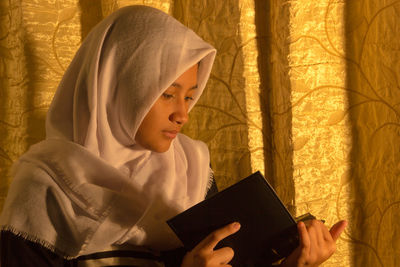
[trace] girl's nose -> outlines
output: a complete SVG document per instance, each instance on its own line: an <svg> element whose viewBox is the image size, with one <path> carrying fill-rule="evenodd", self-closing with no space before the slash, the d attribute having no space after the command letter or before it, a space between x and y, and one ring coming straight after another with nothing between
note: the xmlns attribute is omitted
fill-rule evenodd
<svg viewBox="0 0 400 267"><path fill-rule="evenodd" d="M170 120L175 123L181 125L185 124L188 120L188 104L184 101L178 101L176 104L176 106L173 113L170 116Z"/></svg>

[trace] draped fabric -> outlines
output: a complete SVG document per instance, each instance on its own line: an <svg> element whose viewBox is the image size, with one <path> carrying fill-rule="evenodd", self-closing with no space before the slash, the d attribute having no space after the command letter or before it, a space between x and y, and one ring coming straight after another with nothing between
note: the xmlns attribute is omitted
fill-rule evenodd
<svg viewBox="0 0 400 267"><path fill-rule="evenodd" d="M0 2L0 205L2 206L11 180L10 171L12 163L33 144L43 139L45 115L58 83L77 49L92 27L113 11L123 6L134 4L150 5L169 13L193 30L218 50L212 74L202 98L192 111L184 132L191 137L205 141L210 148L211 160L218 186L224 188L256 170L261 170L272 183L287 206L296 216L308 211L325 220L328 226L338 219L348 219L349 226L338 243L338 252L322 266L400 266L399 186L398 177L400 171L399 134L400 116L399 69L400 0L319 1L297 0L233 0L227 1L205 0L194 1L186 0L76 0L58 1L8 0Z"/></svg>
<svg viewBox="0 0 400 267"><path fill-rule="evenodd" d="M14 175L0 218L0 228L41 244L67 258L98 252L116 243L128 243L153 249L157 251L175 249L181 244L165 221L204 199L211 176L209 169L209 151L204 143L179 134L165 141L156 131L179 131L187 115L173 105L180 105L190 96L190 102L186 101L185 108L190 110L200 98L211 72L216 50L192 31L172 17L156 8L140 5L120 8L96 25L84 40L65 73L48 110L46 120L46 139L32 146L14 166ZM183 78L193 65L197 81L185 82ZM174 82L185 89L185 98L170 88ZM162 97L161 104L157 100L166 91L183 102L166 101L172 97ZM163 153L157 153L144 148L145 144ZM135 139L135 134L152 136L147 138ZM151 133L139 124L150 125ZM195 86L196 90L189 93L187 88Z"/></svg>

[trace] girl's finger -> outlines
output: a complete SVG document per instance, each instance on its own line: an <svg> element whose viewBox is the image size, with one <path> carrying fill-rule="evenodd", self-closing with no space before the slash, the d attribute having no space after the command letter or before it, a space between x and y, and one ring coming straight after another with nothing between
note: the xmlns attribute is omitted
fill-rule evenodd
<svg viewBox="0 0 400 267"><path fill-rule="evenodd" d="M234 252L232 248L228 247L223 247L223 248L216 250L213 253L213 262L215 262L217 264L227 264L231 261L234 256Z"/></svg>
<svg viewBox="0 0 400 267"><path fill-rule="evenodd" d="M314 236L317 246L319 247L323 247L325 244L326 243L323 230L324 230L325 227L321 221L317 220L313 220L311 225L312 225L315 237Z"/></svg>
<svg viewBox="0 0 400 267"><path fill-rule="evenodd" d="M302 258L307 257L308 253L309 254L311 247L311 243L310 239L309 234L305 225L303 222L299 222L297 226L298 227L300 246L301 254L299 258Z"/></svg>
<svg viewBox="0 0 400 267"><path fill-rule="evenodd" d="M226 237L235 233L240 229L240 225L237 221L233 223L229 224L224 227L221 228L216 230L210 234L197 245L194 249L195 250L205 249L209 251L212 251L219 242Z"/></svg>
<svg viewBox="0 0 400 267"><path fill-rule="evenodd" d="M331 227L330 232L331 235L333 240L336 241L339 237L342 232L343 232L347 225L347 221L343 221L345 220L337 222L335 225L334 225Z"/></svg>
<svg viewBox="0 0 400 267"><path fill-rule="evenodd" d="M324 240L327 242L334 242L334 241L330 232L329 231L329 230L325 225L322 227Z"/></svg>

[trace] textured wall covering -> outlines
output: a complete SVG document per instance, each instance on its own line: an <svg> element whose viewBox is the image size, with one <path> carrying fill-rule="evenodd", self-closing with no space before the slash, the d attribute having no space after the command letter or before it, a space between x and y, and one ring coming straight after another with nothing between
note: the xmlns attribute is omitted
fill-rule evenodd
<svg viewBox="0 0 400 267"><path fill-rule="evenodd" d="M348 176L348 164L351 145L350 127L344 111L348 109L347 100L347 94L345 88L346 76L345 72L346 64L344 57L344 2L296 0L291 2L290 11L290 45L289 60L290 72L293 145L293 176L295 191L295 199L296 213L301 214L309 212L320 218L324 218L329 226L340 219L349 219L347 200L349 195L341 190L341 179ZM348 243L338 240L338 253L323 266L346 266L350 265L351 258L348 252Z"/></svg>
<svg viewBox="0 0 400 267"><path fill-rule="evenodd" d="M353 148L351 154L351 168L349 178L346 182L351 189L350 201L352 214L351 234L349 238L353 245L355 266L400 266L400 183L399 179L400 171L400 140L399 136L400 116L400 49L400 1L384 1L362 0L349 3L346 8L346 19L347 45L346 56L348 67L349 108L350 119L352 128L352 138Z"/></svg>
<svg viewBox="0 0 400 267"><path fill-rule="evenodd" d="M333 1L285 0L98 0L7 0L0 3L0 211L12 178L10 171L13 162L33 144L44 138L44 122L47 109L62 75L82 41L95 24L118 8L133 4L143 4L153 6L171 14L217 48L218 53L209 83L199 103L190 114L190 121L183 131L190 136L205 141L210 148L212 165L220 188L224 188L256 170L263 171L290 210L297 215L310 211L329 225L339 219L348 219L349 227L338 243L338 252L322 266L400 266L400 212L399 208L400 140L400 53L400 1L388 0Z"/></svg>

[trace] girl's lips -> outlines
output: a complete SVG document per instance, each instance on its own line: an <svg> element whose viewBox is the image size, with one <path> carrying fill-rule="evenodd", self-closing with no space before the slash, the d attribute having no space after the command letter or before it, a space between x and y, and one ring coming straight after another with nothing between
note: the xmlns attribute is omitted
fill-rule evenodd
<svg viewBox="0 0 400 267"><path fill-rule="evenodd" d="M163 131L163 134L168 138L173 139L177 136L178 132L179 131Z"/></svg>

